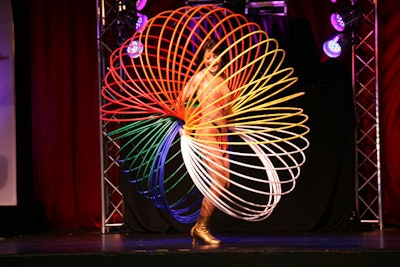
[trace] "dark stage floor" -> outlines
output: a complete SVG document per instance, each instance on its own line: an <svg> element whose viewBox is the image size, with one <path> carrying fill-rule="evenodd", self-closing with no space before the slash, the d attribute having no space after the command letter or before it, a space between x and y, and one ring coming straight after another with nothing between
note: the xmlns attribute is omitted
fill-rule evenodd
<svg viewBox="0 0 400 267"><path fill-rule="evenodd" d="M400 266L400 229L386 229L381 231L377 230L362 232L343 232L265 233L261 235L237 234L217 234L223 243L219 247L202 246L192 247L190 237L182 234L132 234L128 235L116 233L102 234L98 232L82 233L52 233L4 238L0 240L0 267L19 266L122 266L270 266L334 266L338 267L349 266Z"/></svg>

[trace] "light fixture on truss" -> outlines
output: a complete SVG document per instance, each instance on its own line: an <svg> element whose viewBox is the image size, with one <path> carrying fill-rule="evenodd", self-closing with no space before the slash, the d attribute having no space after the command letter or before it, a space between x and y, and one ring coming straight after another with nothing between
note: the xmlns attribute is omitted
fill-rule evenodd
<svg viewBox="0 0 400 267"><path fill-rule="evenodd" d="M330 21L332 26L336 31L323 45L323 50L326 55L331 58L335 58L340 56L345 49L352 44L353 40L352 39L353 35L352 33L357 26L359 20L360 14L355 5L355 1L352 1L351 5L337 12L333 13L330 17Z"/></svg>
<svg viewBox="0 0 400 267"><path fill-rule="evenodd" d="M337 33L335 34L328 40L323 44L323 50L325 54L331 58L335 58L341 55L342 51L346 49L351 43L351 38L350 33L345 32L347 33Z"/></svg>
<svg viewBox="0 0 400 267"><path fill-rule="evenodd" d="M143 9L146 5L147 4L147 0L137 0L136 3L136 10L139 11L143 10Z"/></svg>
<svg viewBox="0 0 400 267"><path fill-rule="evenodd" d="M257 0L259 1L254 1L246 0L245 3L245 14L248 15L279 15L283 16L287 15L287 0L273 1L263 1Z"/></svg>
<svg viewBox="0 0 400 267"><path fill-rule="evenodd" d="M338 12L333 13L330 18L331 23L334 28L338 31L343 31L347 28L352 27L358 20L360 15L356 8L354 6L350 6Z"/></svg>

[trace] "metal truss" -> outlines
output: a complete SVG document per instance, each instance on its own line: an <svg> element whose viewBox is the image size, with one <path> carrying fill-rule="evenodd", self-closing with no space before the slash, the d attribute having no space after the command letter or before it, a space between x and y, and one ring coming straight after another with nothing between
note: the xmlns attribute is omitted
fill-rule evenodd
<svg viewBox="0 0 400 267"><path fill-rule="evenodd" d="M118 160L115 156L120 147L119 144L107 137L107 133L119 127L118 123L101 121L100 125L101 141L100 139L103 155L101 184L102 210L102 221L101 232L109 232L112 227L119 227L123 225L123 196L119 188L119 164ZM109 67L109 59L113 50L117 49L117 43L115 33L115 29L118 24L116 5L117 6L119 1L113 0L97 0L97 9L98 27L97 34L98 52L99 74L99 88L103 88L103 81ZM99 105L103 105L103 100L99 92Z"/></svg>
<svg viewBox="0 0 400 267"><path fill-rule="evenodd" d="M378 30L377 7L377 0L358 0L360 1L352 1L360 12L360 16L358 26L354 31L354 41L352 50L353 84L355 109L357 122L356 134L356 206L361 222L370 223L378 225L381 230L383 226L382 216L381 177L380 152L380 130L379 125L380 113L379 106L380 102L379 95L378 50Z"/></svg>

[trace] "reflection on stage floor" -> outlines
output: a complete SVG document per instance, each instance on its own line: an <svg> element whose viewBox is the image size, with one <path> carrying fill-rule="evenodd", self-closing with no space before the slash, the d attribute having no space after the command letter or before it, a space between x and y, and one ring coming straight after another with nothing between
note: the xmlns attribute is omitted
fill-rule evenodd
<svg viewBox="0 0 400 267"><path fill-rule="evenodd" d="M233 234L221 233L215 234L223 241L220 246L191 245L191 238L185 234L154 234L150 233L132 234L89 232L59 232L22 236L2 238L0 242L0 262L9 264L1 266L27 266L35 263L44 266L62 266L73 265L108 266L114 262L119 262L119 266L132 266L133 262L143 264L154 264L161 261L168 266L183 266L187 264L197 266L215 266L219 263L229 266L276 266L286 262L290 266L336 266L343 261L352 266L385 266L391 262L400 262L400 229L387 229L362 232L291 232L281 233L273 232L260 235L252 234ZM208 263L204 265L206 258Z"/></svg>

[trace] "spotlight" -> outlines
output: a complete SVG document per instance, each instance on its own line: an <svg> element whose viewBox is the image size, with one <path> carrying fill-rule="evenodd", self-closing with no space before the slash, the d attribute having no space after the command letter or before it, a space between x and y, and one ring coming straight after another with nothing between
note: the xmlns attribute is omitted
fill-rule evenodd
<svg viewBox="0 0 400 267"><path fill-rule="evenodd" d="M280 15L284 16L287 15L287 0L273 1L267 1L257 0L253 1L247 0L245 2L245 14L254 15Z"/></svg>
<svg viewBox="0 0 400 267"><path fill-rule="evenodd" d="M326 55L332 58L337 58L348 45L349 43L349 37L347 34L343 33L337 33L323 44L323 50Z"/></svg>
<svg viewBox="0 0 400 267"><path fill-rule="evenodd" d="M345 28L353 26L358 20L360 15L358 11L353 6L347 8L342 11L335 13L332 14L330 18L331 23L334 28L338 31L344 31Z"/></svg>
<svg viewBox="0 0 400 267"><path fill-rule="evenodd" d="M136 7L137 11L141 11L145 6L147 2L147 0L137 0L136 3Z"/></svg>
<svg viewBox="0 0 400 267"><path fill-rule="evenodd" d="M144 28L144 27L146 24L148 20L148 17L145 15L138 13L137 12L138 20L137 18L135 29L136 27L136 31L141 32Z"/></svg>
<svg viewBox="0 0 400 267"><path fill-rule="evenodd" d="M127 50L128 56L131 58L138 58L140 56L144 49L144 45L139 41L138 40L134 40L128 45Z"/></svg>

